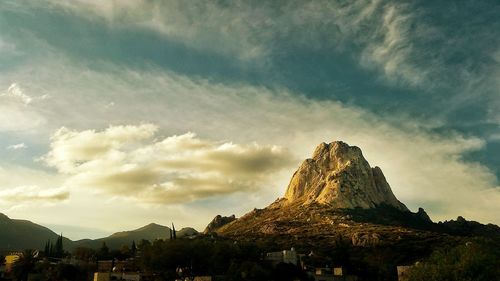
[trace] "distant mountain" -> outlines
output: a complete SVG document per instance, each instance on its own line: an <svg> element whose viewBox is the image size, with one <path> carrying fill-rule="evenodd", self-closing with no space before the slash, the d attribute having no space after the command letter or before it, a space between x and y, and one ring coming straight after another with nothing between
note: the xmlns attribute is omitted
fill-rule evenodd
<svg viewBox="0 0 500 281"><path fill-rule="evenodd" d="M5 215L0 213L0 251L30 249L43 249L44 245L50 238L54 243L59 235L47 228L29 221L25 220L11 219ZM64 237L63 243L67 245L71 245L72 241Z"/></svg>
<svg viewBox="0 0 500 281"><path fill-rule="evenodd" d="M37 249L42 250L48 240L55 242L59 235L45 227L26 220L9 219L6 215L0 213L0 252L29 249ZM94 240L90 239L85 239L73 241L64 237L63 244L65 249L70 251L76 247L100 248L104 241L110 249L117 249L124 245L131 245L132 241L138 242L143 239L152 241L156 239L170 239L170 228L162 225L152 223L135 230L118 232L106 237ZM180 238L199 234L196 230L189 227L176 231L176 236Z"/></svg>
<svg viewBox="0 0 500 281"><path fill-rule="evenodd" d="M452 220L443 222L439 222L438 225L442 230L452 235L467 236L480 236L492 238L500 242L500 227L493 224L489 224L485 225L475 221L469 221L464 218L460 216L455 220Z"/></svg>
<svg viewBox="0 0 500 281"><path fill-rule="evenodd" d="M134 230L118 232L103 238L92 240L88 239L76 241L75 244L76 247L81 247L98 248L102 246L103 242L111 249L115 249L119 248L123 245L131 245L132 241L138 242L143 239L152 241L156 239L170 239L170 234L171 228L157 224L153 223ZM179 238L199 234L196 230L189 227L176 231L176 236Z"/></svg>

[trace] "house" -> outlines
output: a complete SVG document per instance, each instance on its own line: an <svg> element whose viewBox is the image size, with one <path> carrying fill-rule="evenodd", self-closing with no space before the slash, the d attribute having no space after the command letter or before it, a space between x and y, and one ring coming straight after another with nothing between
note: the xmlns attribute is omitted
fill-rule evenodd
<svg viewBox="0 0 500 281"><path fill-rule="evenodd" d="M133 272L95 272L94 275L93 281L106 281L115 280L134 281L140 281L141 277L139 273Z"/></svg>
<svg viewBox="0 0 500 281"><path fill-rule="evenodd" d="M267 253L264 259L265 260L269 262L273 265L275 266L280 263L288 263L296 265L298 264L298 257L297 253L293 247L289 250L285 250L277 252L271 252Z"/></svg>
<svg viewBox="0 0 500 281"><path fill-rule="evenodd" d="M129 262L125 261L107 260L97 261L97 272L119 272L126 271L127 269L128 263Z"/></svg>
<svg viewBox="0 0 500 281"><path fill-rule="evenodd" d="M19 253L10 253L10 254L5 256L5 272L10 272L12 269L13 265L19 258L21 254Z"/></svg>
<svg viewBox="0 0 500 281"><path fill-rule="evenodd" d="M324 268L315 268L313 272L309 272L309 274L313 277L315 281L339 281L356 280L358 279L354 276L349 275L349 276L345 275L345 271L344 271L343 267L334 267L332 268L326 267Z"/></svg>
<svg viewBox="0 0 500 281"><path fill-rule="evenodd" d="M398 281L407 281L409 277L408 275L409 271L413 266L411 265L407 265L405 266L397 266Z"/></svg>
<svg viewBox="0 0 500 281"><path fill-rule="evenodd" d="M212 277L210 276L198 276L194 277L193 281L212 281Z"/></svg>
<svg viewBox="0 0 500 281"><path fill-rule="evenodd" d="M106 272L95 272L94 275L93 281L110 281L110 273Z"/></svg>

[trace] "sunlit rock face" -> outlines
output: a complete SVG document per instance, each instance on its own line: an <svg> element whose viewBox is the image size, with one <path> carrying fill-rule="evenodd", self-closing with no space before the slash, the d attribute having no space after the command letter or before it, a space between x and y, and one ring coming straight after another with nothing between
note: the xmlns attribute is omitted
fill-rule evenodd
<svg viewBox="0 0 500 281"><path fill-rule="evenodd" d="M305 160L294 174L290 182L285 195L286 200L285 204L298 203L306 204L315 203L324 204L339 208L354 208L358 207L366 209L375 207L382 204L389 205L403 211L408 211L405 205L397 200L379 167L371 168L369 164L365 159L360 148L352 146L340 141L336 141L329 144L323 143L316 148L311 159Z"/></svg>

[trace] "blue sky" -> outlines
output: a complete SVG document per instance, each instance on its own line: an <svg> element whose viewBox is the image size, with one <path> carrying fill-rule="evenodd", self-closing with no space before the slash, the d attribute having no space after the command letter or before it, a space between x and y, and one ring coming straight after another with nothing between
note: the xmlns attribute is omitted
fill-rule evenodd
<svg viewBox="0 0 500 281"><path fill-rule="evenodd" d="M95 237L110 232L138 227L153 221L164 224L172 222L201 229L216 214L242 214L256 207L263 207L283 194L289 179L301 160L309 156L319 142L341 140L361 147L369 162L382 168L397 197L414 210L422 205L435 220L451 219L459 215L484 222L499 223L500 131L500 19L500 6L497 1L459 1L431 3L427 1L262 1L198 1L187 3L180 1L7 1L0 3L0 207L7 215L52 225L72 238Z"/></svg>

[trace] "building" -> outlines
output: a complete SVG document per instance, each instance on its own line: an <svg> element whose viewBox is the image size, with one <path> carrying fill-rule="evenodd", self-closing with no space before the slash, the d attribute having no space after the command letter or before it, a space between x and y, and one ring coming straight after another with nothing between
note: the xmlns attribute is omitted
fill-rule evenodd
<svg viewBox="0 0 500 281"><path fill-rule="evenodd" d="M140 275L139 273L131 272L95 272L94 275L93 281L106 281L115 280L134 281L140 281L141 279Z"/></svg>
<svg viewBox="0 0 500 281"><path fill-rule="evenodd" d="M315 268L313 272L310 272L315 281L340 281L355 280L358 279L354 276L349 276L345 275L344 269L341 267L334 267L332 268L326 267L324 268Z"/></svg>
<svg viewBox="0 0 500 281"><path fill-rule="evenodd" d="M5 256L5 272L10 272L12 269L13 265L19 258L21 254L19 253L12 253L10 254Z"/></svg>
<svg viewBox="0 0 500 281"><path fill-rule="evenodd" d="M285 250L277 252L271 252L267 253L264 259L269 262L275 266L280 263L288 263L296 265L298 264L298 257L297 253L294 248L289 249L291 250Z"/></svg>
<svg viewBox="0 0 500 281"><path fill-rule="evenodd" d="M414 266L410 265L408 266L397 266L398 281L407 281L409 276L408 275L409 270Z"/></svg>
<svg viewBox="0 0 500 281"><path fill-rule="evenodd" d="M106 272L95 272L94 275L93 281L110 281L110 273Z"/></svg>
<svg viewBox="0 0 500 281"><path fill-rule="evenodd" d="M97 262L97 272L118 272L127 271L128 263L127 261L106 260L103 260Z"/></svg>
<svg viewBox="0 0 500 281"><path fill-rule="evenodd" d="M198 276L194 277L193 281L212 281L212 277L210 276Z"/></svg>

